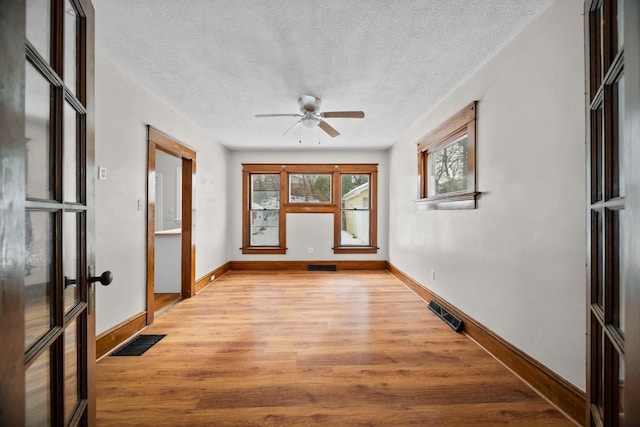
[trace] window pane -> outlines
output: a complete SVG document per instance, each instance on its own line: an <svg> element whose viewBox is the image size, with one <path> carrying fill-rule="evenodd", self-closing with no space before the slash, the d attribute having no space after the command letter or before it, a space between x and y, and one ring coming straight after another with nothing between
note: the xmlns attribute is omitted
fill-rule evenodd
<svg viewBox="0 0 640 427"><path fill-rule="evenodd" d="M289 174L289 202L294 203L331 203L331 174Z"/></svg>
<svg viewBox="0 0 640 427"><path fill-rule="evenodd" d="M78 266L80 258L78 243L78 228L79 222L77 213L64 213L63 218L63 258L64 292L64 303L65 313L72 309L79 300L79 286L77 282L80 276Z"/></svg>
<svg viewBox="0 0 640 427"><path fill-rule="evenodd" d="M26 371L26 426L50 426L51 393L50 378L50 350L46 349L40 355Z"/></svg>
<svg viewBox="0 0 640 427"><path fill-rule="evenodd" d="M369 216L370 214L368 210L342 210L341 233L341 246L369 246L370 244L369 238L370 234L369 223Z"/></svg>
<svg viewBox="0 0 640 427"><path fill-rule="evenodd" d="M25 74L25 127L26 149L26 192L28 198L52 199L51 160L52 152L51 148L50 125L51 85L27 60Z"/></svg>
<svg viewBox="0 0 640 427"><path fill-rule="evenodd" d="M349 175L343 174L341 177L341 201L343 209L369 209L370 204L369 200L370 196L369 185L369 175Z"/></svg>
<svg viewBox="0 0 640 427"><path fill-rule="evenodd" d="M69 0L65 0L64 31L64 80L67 87L72 93L76 93L77 87L76 77L77 75L77 39L78 17L75 9Z"/></svg>
<svg viewBox="0 0 640 427"><path fill-rule="evenodd" d="M64 346L65 350L64 357L64 408L65 420L68 422L79 400L78 356L78 351L77 332L78 324L76 319L66 327L64 335Z"/></svg>
<svg viewBox="0 0 640 427"><path fill-rule="evenodd" d="M51 7L49 1L35 0L26 0L26 38L46 61L50 61L50 45L51 19L50 15Z"/></svg>
<svg viewBox="0 0 640 427"><path fill-rule="evenodd" d="M63 176L64 200L68 202L78 202L77 180L78 164L77 158L78 154L77 131L77 119L78 115L75 109L69 104L65 102L64 113L64 140L63 153L64 157L63 170Z"/></svg>
<svg viewBox="0 0 640 427"><path fill-rule="evenodd" d="M612 165L613 172L612 176L613 180L613 197L621 196L625 194L624 173L624 161L625 155L624 142L624 113L625 109L624 104L625 100L624 91L624 74L613 86L613 104L614 112L613 117L615 129L615 137L612 146Z"/></svg>
<svg viewBox="0 0 640 427"><path fill-rule="evenodd" d="M25 351L49 331L52 325L52 317L51 306L53 289L52 278L53 273L51 264L53 245L51 238L54 234L53 225L53 214L46 212L39 212L27 211L25 218L25 247L26 251L25 274Z"/></svg>
<svg viewBox="0 0 640 427"><path fill-rule="evenodd" d="M279 211L267 210L262 211L251 211L251 246L279 246Z"/></svg>
<svg viewBox="0 0 640 427"><path fill-rule="evenodd" d="M429 195L435 195L463 191L468 188L468 137L465 135L444 147L434 151L429 156L429 169L430 173L429 182Z"/></svg>
<svg viewBox="0 0 640 427"><path fill-rule="evenodd" d="M253 174L251 177L251 209L279 209L280 205L280 174L270 174L266 175L262 174Z"/></svg>

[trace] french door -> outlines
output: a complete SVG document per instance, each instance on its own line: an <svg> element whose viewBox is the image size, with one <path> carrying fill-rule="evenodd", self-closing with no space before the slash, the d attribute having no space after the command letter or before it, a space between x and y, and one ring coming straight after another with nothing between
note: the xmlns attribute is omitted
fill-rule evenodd
<svg viewBox="0 0 640 427"><path fill-rule="evenodd" d="M586 44L588 55L587 83L588 161L587 229L588 235L588 311L587 387L588 403L587 418L589 426L640 426L640 385L637 380L640 375L640 287L640 243L638 239L640 228L640 161L640 100L638 94L640 90L640 9L638 0L587 0L585 4Z"/></svg>
<svg viewBox="0 0 640 427"><path fill-rule="evenodd" d="M110 283L110 273L97 277L94 271L93 212L93 9L89 0L2 0L2 29L3 59L8 66L1 68L0 77L8 92L2 92L3 113L11 111L13 116L1 119L8 129L1 134L8 147L1 152L3 188L1 208L3 235L1 243L12 249L2 253L3 265L7 265L11 280L1 283L11 300L2 302L2 354L0 364L12 367L2 381L1 424L15 426L70 426L95 424L95 342L94 281ZM13 333L8 332L5 325L17 326ZM8 94L19 95L19 100L10 99Z"/></svg>

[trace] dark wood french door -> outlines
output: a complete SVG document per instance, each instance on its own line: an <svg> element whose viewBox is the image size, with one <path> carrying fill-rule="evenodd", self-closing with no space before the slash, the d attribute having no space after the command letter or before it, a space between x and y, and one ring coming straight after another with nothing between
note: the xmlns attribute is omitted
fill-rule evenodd
<svg viewBox="0 0 640 427"><path fill-rule="evenodd" d="M3 50L0 71L2 106L2 150L0 154L2 181L0 212L2 216L2 293L9 297L0 299L2 315L0 366L3 366L0 409L1 426L70 426L95 424L95 343L94 282L110 283L110 273L97 278L94 271L93 166L94 149L93 112L93 9L89 0L1 0L0 23Z"/></svg>
<svg viewBox="0 0 640 427"><path fill-rule="evenodd" d="M587 217L588 229L588 321L587 382L588 406L587 417L589 426L636 426L640 425L640 291L640 172L640 30L640 3L636 0L587 0L585 4L587 61L588 183Z"/></svg>

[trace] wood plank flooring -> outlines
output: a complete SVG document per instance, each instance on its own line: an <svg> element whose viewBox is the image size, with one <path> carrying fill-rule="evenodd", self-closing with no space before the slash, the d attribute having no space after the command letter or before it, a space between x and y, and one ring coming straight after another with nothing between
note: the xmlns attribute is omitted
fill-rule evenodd
<svg viewBox="0 0 640 427"><path fill-rule="evenodd" d="M143 333L168 335L141 357L106 357L97 364L97 406L98 426L251 426L273 425L294 426L486 426L510 424L520 426L569 426L571 422L483 350L463 335L454 332L427 309L427 305L389 273L382 271L344 272L244 272L232 271L217 280L199 294L174 306Z"/></svg>

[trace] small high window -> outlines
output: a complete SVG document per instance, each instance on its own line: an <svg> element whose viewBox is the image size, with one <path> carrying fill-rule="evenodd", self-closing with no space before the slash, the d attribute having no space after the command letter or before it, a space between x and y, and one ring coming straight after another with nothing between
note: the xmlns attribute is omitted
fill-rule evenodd
<svg viewBox="0 0 640 427"><path fill-rule="evenodd" d="M469 105L424 137L418 143L418 165L420 178L419 197L418 204L429 209L475 209L477 196L475 178L476 164L475 160L476 138L476 114L477 100Z"/></svg>

